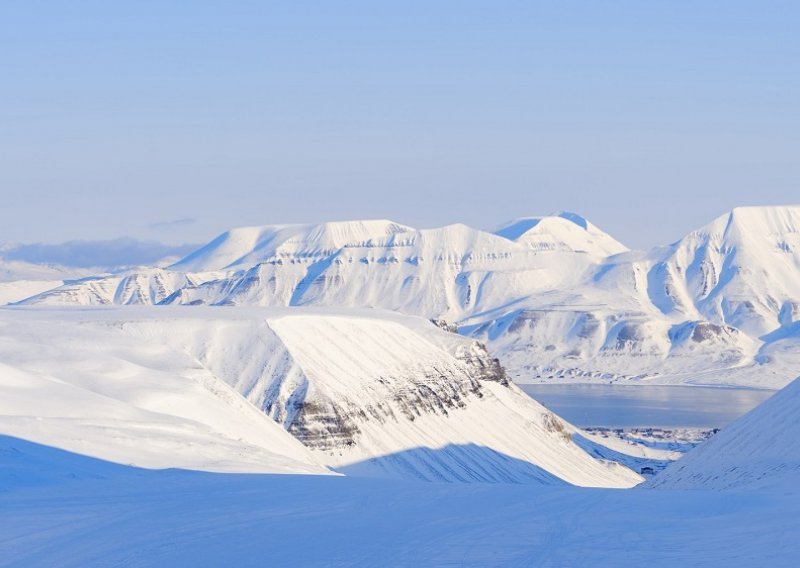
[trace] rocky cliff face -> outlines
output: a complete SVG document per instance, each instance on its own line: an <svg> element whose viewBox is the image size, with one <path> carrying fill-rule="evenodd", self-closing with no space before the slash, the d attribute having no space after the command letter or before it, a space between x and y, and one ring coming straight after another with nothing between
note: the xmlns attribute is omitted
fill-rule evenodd
<svg viewBox="0 0 800 568"><path fill-rule="evenodd" d="M509 388L509 381L498 359L491 358L482 344L476 342L459 349L455 355L460 365L451 366L444 364L398 376L374 377L368 389L371 395L369 402L345 397L332 399L295 393L286 404L287 408L279 408L280 402L275 400L264 406L268 414L292 415L286 428L307 446L318 450L331 451L358 446L363 423L384 424L388 421L406 420L412 422L425 415L448 416L450 412L467 407L473 397L479 399L485 397L485 383L490 381Z"/></svg>

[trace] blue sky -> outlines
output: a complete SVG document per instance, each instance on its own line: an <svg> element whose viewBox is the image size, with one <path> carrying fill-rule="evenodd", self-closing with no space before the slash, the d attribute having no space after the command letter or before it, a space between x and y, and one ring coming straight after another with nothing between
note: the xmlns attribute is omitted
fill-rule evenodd
<svg viewBox="0 0 800 568"><path fill-rule="evenodd" d="M357 218L389 218L420 227L462 222L489 229L512 217L572 209L634 247L669 242L736 205L800 203L800 2L721 2L563 1L533 2L168 2L7 1L0 4L0 192L0 241L28 242L127 236L173 242L199 242L231 226Z"/></svg>

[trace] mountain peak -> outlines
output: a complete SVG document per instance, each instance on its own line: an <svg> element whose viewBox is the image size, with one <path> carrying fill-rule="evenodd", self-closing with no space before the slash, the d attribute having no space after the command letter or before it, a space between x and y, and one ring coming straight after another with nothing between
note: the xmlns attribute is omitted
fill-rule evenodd
<svg viewBox="0 0 800 568"><path fill-rule="evenodd" d="M549 216L520 218L510 221L495 231L496 235L539 250L570 250L576 252L584 252L600 257L608 256L627 251L626 247L579 215L574 213L561 211Z"/></svg>
<svg viewBox="0 0 800 568"><path fill-rule="evenodd" d="M705 234L709 235L717 234L723 237L728 236L733 231L740 233L771 234L791 233L800 232L800 205L787 205L783 206L749 206L737 207L713 220L713 221L694 231L689 235Z"/></svg>

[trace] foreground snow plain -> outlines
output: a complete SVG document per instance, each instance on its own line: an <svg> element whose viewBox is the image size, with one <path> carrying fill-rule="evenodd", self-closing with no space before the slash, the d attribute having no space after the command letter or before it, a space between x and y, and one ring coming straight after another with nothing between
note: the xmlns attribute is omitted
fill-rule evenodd
<svg viewBox="0 0 800 568"><path fill-rule="evenodd" d="M795 566L800 549L796 538L800 520L800 496L797 483L777 491L656 490L648 489L613 490L540 485L419 483L395 480L324 476L220 474L172 470L152 471L116 465L6 437L0 439L0 458L18 464L17 477L0 476L0 565L13 566L455 566Z"/></svg>

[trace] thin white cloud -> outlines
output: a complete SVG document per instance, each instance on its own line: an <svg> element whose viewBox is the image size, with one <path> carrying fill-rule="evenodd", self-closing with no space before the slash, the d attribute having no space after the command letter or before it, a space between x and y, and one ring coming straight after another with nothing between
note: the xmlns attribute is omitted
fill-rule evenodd
<svg viewBox="0 0 800 568"><path fill-rule="evenodd" d="M158 231L167 231L191 225L197 222L197 218L188 217L171 220L153 222L149 224L148 228Z"/></svg>

